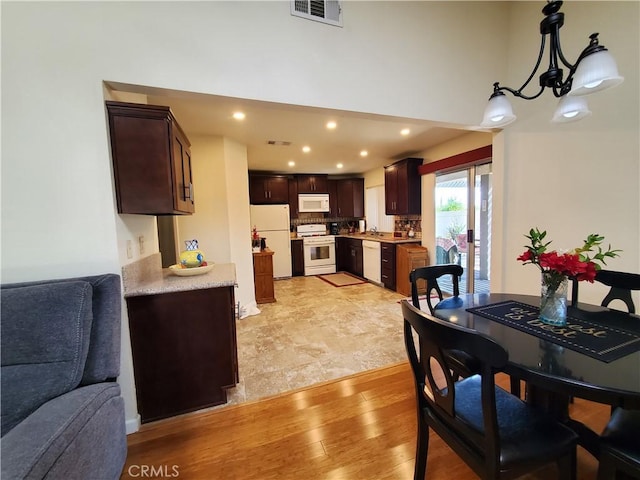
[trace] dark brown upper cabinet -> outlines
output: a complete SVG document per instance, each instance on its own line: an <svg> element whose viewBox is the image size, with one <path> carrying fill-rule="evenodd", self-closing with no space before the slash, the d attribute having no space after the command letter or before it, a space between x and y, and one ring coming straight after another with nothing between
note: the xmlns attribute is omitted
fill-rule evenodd
<svg viewBox="0 0 640 480"><path fill-rule="evenodd" d="M289 180L287 176L281 175L270 175L249 173L249 191L251 204L285 204L289 203Z"/></svg>
<svg viewBox="0 0 640 480"><path fill-rule="evenodd" d="M332 179L328 180L328 184L330 211L330 217L364 217L364 178L348 178L346 179Z"/></svg>
<svg viewBox="0 0 640 480"><path fill-rule="evenodd" d="M423 159L417 158L408 158L385 167L385 210L387 215L409 215L421 213L421 179L417 168L422 164Z"/></svg>
<svg viewBox="0 0 640 480"><path fill-rule="evenodd" d="M169 215L192 214L195 210L190 148L190 143L169 108L170 107L107 101L106 105L108 113L117 204L118 212L124 214Z"/></svg>
<svg viewBox="0 0 640 480"><path fill-rule="evenodd" d="M295 178L288 178L288 189L290 212L290 218L294 219L298 218L298 207L299 209L298 201L298 197L297 182Z"/></svg>
<svg viewBox="0 0 640 480"><path fill-rule="evenodd" d="M326 175L297 175L298 191L299 194L316 193L329 193L328 186L328 180Z"/></svg>
<svg viewBox="0 0 640 480"><path fill-rule="evenodd" d="M364 179L360 178L353 178L351 179L341 179L337 181L337 208L339 217L364 217Z"/></svg>

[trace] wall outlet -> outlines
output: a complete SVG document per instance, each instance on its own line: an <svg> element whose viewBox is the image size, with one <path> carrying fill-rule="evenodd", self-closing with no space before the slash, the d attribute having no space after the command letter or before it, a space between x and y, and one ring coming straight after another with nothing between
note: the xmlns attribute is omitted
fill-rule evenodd
<svg viewBox="0 0 640 480"><path fill-rule="evenodd" d="M139 247L139 251L140 255L144 254L144 236L139 236L138 239Z"/></svg>
<svg viewBox="0 0 640 480"><path fill-rule="evenodd" d="M127 240L126 243L126 251L127 259L132 259L133 257L132 245L132 241L131 240Z"/></svg>

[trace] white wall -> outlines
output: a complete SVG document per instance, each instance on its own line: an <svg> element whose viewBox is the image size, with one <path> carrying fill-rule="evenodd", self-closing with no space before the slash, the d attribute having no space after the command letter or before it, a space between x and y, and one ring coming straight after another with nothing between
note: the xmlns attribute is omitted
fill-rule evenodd
<svg viewBox="0 0 640 480"><path fill-rule="evenodd" d="M229 222L230 253L231 261L236 264L236 271L238 286L236 302L240 302L241 308L250 309L255 306L255 299L253 273L253 257L251 251L251 230L249 204L247 151L245 146L225 137L224 144L224 152L225 166L224 171L227 188L227 206Z"/></svg>
<svg viewBox="0 0 640 480"><path fill-rule="evenodd" d="M176 217L179 232L178 247L180 251L185 250L184 240L198 239L200 249L204 252L206 260L218 263L231 263L229 229L229 218L227 208L227 187L224 172L225 163L224 138L220 137L196 137L188 139L191 141L192 167L192 173L194 181L195 209L195 214Z"/></svg>
<svg viewBox="0 0 640 480"><path fill-rule="evenodd" d="M220 95L471 125L478 122L494 81L505 78L512 86L528 74L515 70L532 65L538 26L540 3L481 2L344 2L344 29L290 16L288 1L271 2L2 2L2 282L17 281L121 271L120 232L115 206L103 87L103 80ZM567 55L578 51L594 28L617 58L627 82L592 103L593 118L555 130L546 123L555 103L544 100L514 104L520 119L503 134L504 150L498 159L494 143L494 167L501 165L507 203L494 247L502 242L499 287L515 291L535 291L537 282L531 269L520 268L514 260L526 227L534 223L547 228L558 246L575 244L575 237L596 229L616 246L625 249L624 258L611 266L630 271L640 271L638 139L638 2L570 2L563 5L568 17L562 33ZM231 158L242 158L241 145L229 145L230 156L225 158L226 185L239 185L227 194L230 252L245 293L251 284L250 263L239 250L248 248L248 199L239 166L234 170ZM552 172L566 181L549 194L555 181L541 172ZM128 416L136 403L132 391L125 391ZM131 236L149 225L126 226ZM130 361L124 359L123 370L131 371ZM627 208L625 219L618 212ZM571 182L575 174L581 183Z"/></svg>

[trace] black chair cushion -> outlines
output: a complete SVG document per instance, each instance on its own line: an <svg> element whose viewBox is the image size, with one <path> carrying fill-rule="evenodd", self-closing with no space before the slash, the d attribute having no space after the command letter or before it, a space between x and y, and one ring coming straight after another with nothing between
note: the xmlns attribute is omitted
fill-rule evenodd
<svg viewBox="0 0 640 480"><path fill-rule="evenodd" d="M633 411L616 408L612 414L608 424L601 436L603 446L619 453L629 461L634 462L640 469L640 411Z"/></svg>
<svg viewBox="0 0 640 480"><path fill-rule="evenodd" d="M539 462L541 458L554 457L558 450L569 450L577 437L574 432L553 420L543 412L533 408L515 396L496 386L496 406L501 449L500 463L504 468L516 464L520 465ZM456 416L465 422L472 429L479 432L484 432L481 395L481 379L479 375L475 375L456 382L456 391L455 404Z"/></svg>

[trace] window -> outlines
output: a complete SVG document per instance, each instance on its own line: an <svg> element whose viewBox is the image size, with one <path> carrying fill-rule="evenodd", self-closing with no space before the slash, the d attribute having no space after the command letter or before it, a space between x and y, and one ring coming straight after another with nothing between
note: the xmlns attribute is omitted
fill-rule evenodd
<svg viewBox="0 0 640 480"><path fill-rule="evenodd" d="M394 232L395 228L395 220L394 216L389 216L385 214L385 201L384 186L366 187L365 196L365 214L368 230L375 226L380 232Z"/></svg>

